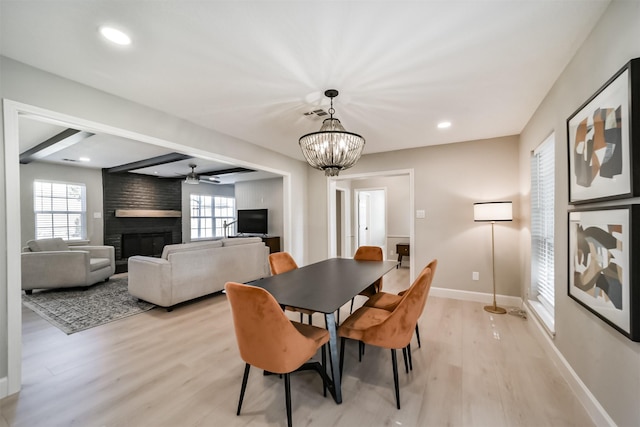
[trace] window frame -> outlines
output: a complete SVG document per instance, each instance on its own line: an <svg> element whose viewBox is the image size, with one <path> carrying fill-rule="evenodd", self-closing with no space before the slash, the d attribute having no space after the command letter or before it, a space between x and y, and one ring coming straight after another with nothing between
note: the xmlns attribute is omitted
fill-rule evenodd
<svg viewBox="0 0 640 427"><path fill-rule="evenodd" d="M536 149L532 151L530 168L531 176L530 208L531 220L531 280L527 299L531 308L541 321L551 335L555 336L555 133L551 133Z"/></svg>
<svg viewBox="0 0 640 427"><path fill-rule="evenodd" d="M87 196L86 185L82 183L60 181L39 179L34 179L33 186L34 238L37 240L41 239L61 237L66 241L79 241L87 239ZM78 198L69 197L69 193L70 187L79 187L80 193L79 197L80 203L79 209L70 209L70 201L77 200ZM65 197L55 196L54 186L65 186ZM70 225L70 217L79 215L80 225ZM47 184L51 186L48 196L44 193L44 189L38 189L38 185ZM44 226L40 223L44 216L50 216L50 226ZM56 221L60 221L62 217L66 217L66 226L56 226ZM59 209L61 200L65 201L66 209ZM56 232L56 229L66 229L65 233ZM50 229L50 233L41 233L41 230ZM70 231L74 228L80 232L73 233Z"/></svg>
<svg viewBox="0 0 640 427"><path fill-rule="evenodd" d="M190 193L190 237L192 241L199 240L206 240L221 237L225 237L224 232L224 222L229 223L235 221L235 197L196 193ZM200 212L200 215L193 215L194 211L194 198L198 198L201 202L204 200L209 202L209 206L205 204L204 213ZM227 232L235 234L235 223L228 228ZM197 235L194 236L194 230L197 230ZM198 224L194 228L194 222ZM201 227L204 222L205 226ZM205 233L201 233L204 229ZM228 215L222 215L223 213Z"/></svg>

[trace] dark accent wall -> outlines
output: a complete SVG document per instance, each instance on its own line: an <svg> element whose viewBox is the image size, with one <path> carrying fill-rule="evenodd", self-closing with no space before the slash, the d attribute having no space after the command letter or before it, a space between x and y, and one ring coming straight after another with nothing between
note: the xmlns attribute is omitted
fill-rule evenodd
<svg viewBox="0 0 640 427"><path fill-rule="evenodd" d="M116 217L114 212L118 209L181 210L181 179L168 179L130 173L109 173L103 170L104 218L104 244L115 247L116 269L117 273L127 271L127 259L122 257L122 235L138 233L171 233L171 243L180 243L182 239L182 223L181 218L162 218L154 217L146 218Z"/></svg>

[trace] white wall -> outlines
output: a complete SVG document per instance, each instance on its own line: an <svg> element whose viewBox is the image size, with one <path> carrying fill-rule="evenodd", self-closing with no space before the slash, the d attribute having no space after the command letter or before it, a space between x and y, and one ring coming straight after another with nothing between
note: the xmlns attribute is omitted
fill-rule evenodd
<svg viewBox="0 0 640 427"><path fill-rule="evenodd" d="M8 227L14 227L18 224L9 224L7 220L7 195L6 190L7 178L5 168L5 151L4 132L0 132L0 137L0 175L0 397L5 396L9 388L7 375L8 371L9 359L8 338L9 334L8 303L8 294L7 290L8 284L8 269L7 260L8 256L7 243L7 233ZM0 110L2 113L0 116L0 124L4 131L4 107L0 102ZM2 91L2 86L0 83L0 91ZM19 310L13 310L14 313Z"/></svg>
<svg viewBox="0 0 640 427"><path fill-rule="evenodd" d="M35 238L35 224L34 205L33 184L35 179L84 184L86 189L87 240L93 245L102 245L104 234L103 203L102 170L38 162L20 165L20 174L21 190L20 194L21 216L21 244L25 245L27 241ZM101 218L94 218L94 213L99 213Z"/></svg>
<svg viewBox="0 0 640 427"><path fill-rule="evenodd" d="M415 219L415 240L413 250L415 269L420 269L435 257L439 260L438 271L434 279L434 286L456 290L482 292L488 294L492 292L491 265L491 233L489 224L473 222L473 202L495 200L513 200L517 210L519 204L518 165L518 137L507 137L366 155L351 169L341 173L340 177L347 178L351 175L398 170L414 169L415 207L426 211L426 219ZM520 296L522 284L518 263L519 257L518 231L520 222L496 224L496 267L500 275L496 278L497 294ZM315 196L310 200L309 219L309 241L314 243L309 252L311 262L326 258L328 252L327 243L327 183L323 173L309 173L309 193ZM472 281L472 271L480 271L480 281Z"/></svg>
<svg viewBox="0 0 640 427"><path fill-rule="evenodd" d="M600 21L551 89L523 131L520 138L520 191L523 195L520 214L523 219L521 269L525 278L523 292L530 286L530 235L527 225L529 221L529 197L530 181L529 160L530 152L542 142L551 132L555 131L556 193L555 248L555 323L556 335L554 344L616 424L623 426L640 426L640 343L633 343L568 297L567 292L567 232L568 188L566 119L619 69L632 58L640 57L640 1L617 1L612 2ZM623 200L612 204L623 204L631 201ZM636 149L640 140L634 135ZM632 198L633 203L640 203Z"/></svg>
<svg viewBox="0 0 640 427"><path fill-rule="evenodd" d="M268 234L272 236L281 236L281 248L283 245L283 212L282 208L283 204L283 181L280 177L271 179L240 182L236 183L235 188L236 205L237 209L268 209Z"/></svg>
<svg viewBox="0 0 640 427"><path fill-rule="evenodd" d="M81 121L88 130L99 128L117 135L154 143L188 154L213 158L253 169L261 169L284 175L284 186L288 191L283 194L284 216L284 230L290 238L285 249L293 253L303 263L306 259L306 194L308 166L304 163L252 144L196 125L165 113L54 75L4 57L0 57L1 98L22 104L47 116L49 110L70 123ZM2 143L0 170L1 183L0 190L0 217L2 224L0 231L0 303L0 396L9 386L9 392L17 392L14 378L19 379L19 369L20 317L19 266L20 236L7 232L20 226L18 217L13 220L14 206L19 206L20 185L14 177L6 173L18 174L18 149L17 113L3 118L3 132L0 137ZM4 159L7 151L12 158ZM8 110L17 108L15 103ZM13 224L6 224L9 217ZM10 368L13 375L7 377Z"/></svg>
<svg viewBox="0 0 640 427"><path fill-rule="evenodd" d="M234 185L217 185L201 183L197 185L189 184L185 184L184 181L181 185L182 190L181 194L182 200L182 242L191 242L191 226L190 199L192 194L217 196L226 197L234 197L235 193Z"/></svg>

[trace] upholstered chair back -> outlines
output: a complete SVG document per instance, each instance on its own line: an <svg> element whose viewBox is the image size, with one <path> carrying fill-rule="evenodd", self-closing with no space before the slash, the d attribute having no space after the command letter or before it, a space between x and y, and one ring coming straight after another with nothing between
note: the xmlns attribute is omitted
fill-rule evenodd
<svg viewBox="0 0 640 427"><path fill-rule="evenodd" d="M314 340L301 334L286 316L273 296L262 288L231 282L225 284L226 293L230 303L237 341L241 357L248 364L270 372L282 374L292 372L304 363L317 351L318 345Z"/></svg>
<svg viewBox="0 0 640 427"><path fill-rule="evenodd" d="M381 322L362 331L363 335L362 340L369 344L385 348L393 349L404 348L410 343L417 321L421 314L429 291L432 279L432 270L426 266L421 272L392 313Z"/></svg>
<svg viewBox="0 0 640 427"><path fill-rule="evenodd" d="M383 255L382 248L377 246L360 246L354 255L355 260L383 261ZM380 292L382 288L382 277L375 282L370 287L373 292L368 293L372 294L376 292Z"/></svg>
<svg viewBox="0 0 640 427"><path fill-rule="evenodd" d="M297 269L298 267L295 261L292 257L288 252L277 252L269 255L269 262L271 270L272 275L275 275L287 272L294 269Z"/></svg>

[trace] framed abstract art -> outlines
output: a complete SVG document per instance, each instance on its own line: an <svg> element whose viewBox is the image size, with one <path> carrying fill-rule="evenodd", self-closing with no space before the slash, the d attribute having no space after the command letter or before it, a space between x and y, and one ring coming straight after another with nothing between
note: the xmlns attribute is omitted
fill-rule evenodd
<svg viewBox="0 0 640 427"><path fill-rule="evenodd" d="M620 70L573 114L567 120L567 130L569 169L569 204L575 204L640 196L640 117L640 57L630 61Z"/></svg>
<svg viewBox="0 0 640 427"><path fill-rule="evenodd" d="M640 271L639 259L633 248L640 250L640 205L583 209L569 211L569 268L568 293L570 297L633 341L640 341L640 287L638 282Z"/></svg>

